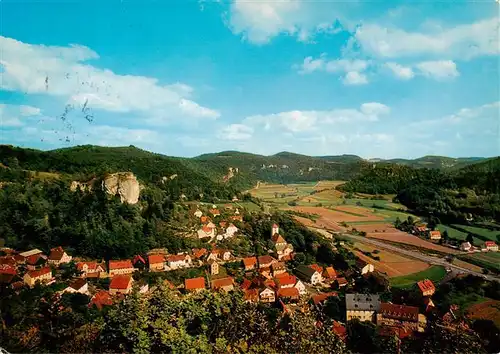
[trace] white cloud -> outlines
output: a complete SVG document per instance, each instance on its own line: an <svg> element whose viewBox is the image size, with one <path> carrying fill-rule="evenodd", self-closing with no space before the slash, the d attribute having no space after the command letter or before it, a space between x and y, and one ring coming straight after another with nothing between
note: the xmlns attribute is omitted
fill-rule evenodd
<svg viewBox="0 0 500 354"><path fill-rule="evenodd" d="M41 110L36 107L24 105L0 104L0 128L7 127L20 127L26 124L23 118L38 116L41 114Z"/></svg>
<svg viewBox="0 0 500 354"><path fill-rule="evenodd" d="M460 75L457 69L456 65L453 61L449 60L443 60L441 61L427 61L418 63L416 66L424 76L431 77L437 79L437 80L454 78Z"/></svg>
<svg viewBox="0 0 500 354"><path fill-rule="evenodd" d="M412 79L415 75L411 67L406 67L396 63L392 62L387 62L389 63L385 63L385 67L386 67L391 70L394 75L398 78L403 80L407 80Z"/></svg>
<svg viewBox="0 0 500 354"><path fill-rule="evenodd" d="M323 56L317 59L312 59L314 58L310 56L305 58L303 63L299 68L299 73L302 74L307 74L316 71L324 70L325 66L325 61L323 57Z"/></svg>
<svg viewBox="0 0 500 354"><path fill-rule="evenodd" d="M243 140L247 140L251 138L254 130L252 127L247 126L243 124L231 124L222 129L222 130L219 134L218 138L225 140L236 140L238 141Z"/></svg>
<svg viewBox="0 0 500 354"><path fill-rule="evenodd" d="M376 102L368 102L370 103L365 103L361 105L361 112L368 116L373 117L377 117L381 115L386 115L390 113L390 108L387 106L383 104Z"/></svg>
<svg viewBox="0 0 500 354"><path fill-rule="evenodd" d="M84 62L99 58L98 54L87 47L75 45L64 47L37 45L27 44L10 38L0 37L0 45L2 52L0 63L3 70L0 86L3 90L52 95L67 99L69 103L86 104L89 108L100 109L115 112L131 112L151 116L165 116L172 120L191 118L219 118L219 111L204 107L190 99L193 89L188 85L181 83L176 83L169 85L161 85L157 79L149 77L117 74L107 69L100 69Z"/></svg>
<svg viewBox="0 0 500 354"><path fill-rule="evenodd" d="M349 85L360 85L367 84L368 82L367 76L356 71L349 71L345 76L342 81L344 84Z"/></svg>
<svg viewBox="0 0 500 354"><path fill-rule="evenodd" d="M397 28L387 28L377 24L364 24L357 29L354 37L364 52L378 57L389 58L420 56L444 56L459 59L469 59L475 57L489 55L498 55L500 51L498 30L499 24L498 18L495 17L469 24L465 24L446 29L422 32L410 32Z"/></svg>
<svg viewBox="0 0 500 354"><path fill-rule="evenodd" d="M324 129L331 129L331 125L337 125L343 123L352 123L376 121L382 116L386 115L390 112L390 108L380 103L373 102L361 105L360 109L336 109L325 111L318 111L314 110L308 111L292 111L263 115L256 115L248 117L243 120L243 124L255 127L255 129L261 128L266 131L286 131L294 133L301 133L321 130Z"/></svg>
<svg viewBox="0 0 500 354"><path fill-rule="evenodd" d="M300 22L302 16L301 11L301 2L296 0L286 1L275 1L271 2L265 1L256 1L236 0L231 4L230 11L230 25L233 32L242 35L251 42L259 44L267 43L273 37L283 33L293 34L297 33L298 29L296 22Z"/></svg>
<svg viewBox="0 0 500 354"><path fill-rule="evenodd" d="M326 3L320 4L317 3L313 6L310 2L302 0L278 0L274 1L264 0L233 0L230 5L228 17L228 25L234 34L240 35L245 39L254 44L266 44L273 38L279 35L283 34L296 37L298 41L309 42L317 33L332 34L337 34L341 29L336 19L339 10L334 7L329 6L326 10L323 5L331 5Z"/></svg>
<svg viewBox="0 0 500 354"><path fill-rule="evenodd" d="M364 73L370 65L370 61L358 59L352 59L354 60L347 59L327 60L326 54L322 54L317 60L310 56L305 58L302 64L298 66L296 65L293 67L298 69L299 74L308 74L317 71L324 71L330 73L342 73L342 82L346 85L359 85L368 83L367 75Z"/></svg>
<svg viewBox="0 0 500 354"><path fill-rule="evenodd" d="M352 60L344 59L340 59L336 60L332 60L326 63L326 71L333 72L361 72L367 69L369 65L369 61L356 59Z"/></svg>

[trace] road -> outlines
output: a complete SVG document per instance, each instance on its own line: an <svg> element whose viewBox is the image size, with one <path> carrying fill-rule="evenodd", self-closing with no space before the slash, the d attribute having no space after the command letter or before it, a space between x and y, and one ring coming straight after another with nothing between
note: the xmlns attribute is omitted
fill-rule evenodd
<svg viewBox="0 0 500 354"><path fill-rule="evenodd" d="M500 277L495 276L491 275L485 275L479 272L474 271L454 265L450 263L444 259L431 256L414 251L403 249L396 246L390 245L383 242L365 237L347 234L342 235L347 237L360 242L370 244L382 248L426 262L435 265L440 265L452 269L453 272L458 274L461 273L473 274L474 275L486 278L488 280L495 280L500 282Z"/></svg>

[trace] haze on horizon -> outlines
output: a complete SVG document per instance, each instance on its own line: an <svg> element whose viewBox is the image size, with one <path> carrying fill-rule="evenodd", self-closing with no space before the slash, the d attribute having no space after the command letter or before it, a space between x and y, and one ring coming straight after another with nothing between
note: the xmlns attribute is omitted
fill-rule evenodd
<svg viewBox="0 0 500 354"><path fill-rule="evenodd" d="M109 3L21 3L5 0L0 3L2 31L0 38L0 143L46 150L77 145L133 146L167 155L191 157L206 153L233 150L269 155L284 151L313 156L352 154L365 158L416 158L428 155L459 157L488 157L500 155L500 52L498 2L492 1L477 3L313 3L303 0L281 2L232 0L227 2ZM98 7L98 11L89 11L90 6Z"/></svg>

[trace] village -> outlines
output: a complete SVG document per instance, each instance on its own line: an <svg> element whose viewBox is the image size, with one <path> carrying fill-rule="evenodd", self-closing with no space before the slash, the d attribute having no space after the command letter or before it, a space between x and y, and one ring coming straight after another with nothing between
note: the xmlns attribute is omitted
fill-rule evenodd
<svg viewBox="0 0 500 354"><path fill-rule="evenodd" d="M17 291L24 287L64 285L58 287L58 295L79 293L90 297L89 306L101 309L123 299L134 291L145 296L154 292L161 283L182 297L200 291L241 291L245 301L266 304L279 309L284 313L289 313L309 307L321 308L329 298L342 298L345 322L355 319L372 322L383 328L382 332L402 338L426 331L426 316L435 306L431 298L437 288L429 278L415 283L415 288L421 297L421 307L402 305L383 300L381 294L356 292L356 284L370 276L381 278L373 264L357 259L352 269L340 271L332 266L322 266L315 264L292 266L295 255L293 246L287 242L278 224L274 223L269 231L269 237L274 247L269 254L245 257L235 256L231 250L218 247L215 242L238 236L240 231L232 222L243 222L242 216L237 208L227 221L218 221L219 229L214 222L221 214L214 204L206 216L198 207L193 213L200 226L194 237L207 240L211 248L194 248L189 251L173 254L156 249L144 255L137 255L131 259L112 259L106 262L74 258L61 247L52 248L47 256L39 248L21 252L3 247L4 256L0 256L0 275L2 283ZM186 276L177 283L160 276L189 270L198 270L198 276L190 277ZM334 320L333 329L341 338L346 338L346 324ZM75 268L71 278L61 281L61 274L68 271L70 265ZM143 274L160 275L154 283Z"/></svg>

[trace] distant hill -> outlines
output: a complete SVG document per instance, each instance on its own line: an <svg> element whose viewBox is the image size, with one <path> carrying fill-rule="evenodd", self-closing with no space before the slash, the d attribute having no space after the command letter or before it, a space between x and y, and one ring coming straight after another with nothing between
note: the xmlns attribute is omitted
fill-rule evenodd
<svg viewBox="0 0 500 354"><path fill-rule="evenodd" d="M177 175L177 182L182 190L189 188L199 190L204 190L212 186L222 184L241 190L249 188L259 181L278 183L296 183L326 179L331 180L350 180L363 174L369 167L398 165L413 168L427 168L443 170L456 169L484 161L484 158L461 158L457 159L435 156L427 156L413 160L400 159L369 161L355 155L321 156L316 157L286 152L282 152L269 156L233 151L205 154L192 158L183 158L167 156L146 151L133 146L123 147L106 147L86 145L48 151L21 148L7 145L0 145L0 163L10 167L33 171L69 174L73 179L84 179L100 174L121 171L131 171L141 180L153 183L170 176Z"/></svg>
<svg viewBox="0 0 500 354"><path fill-rule="evenodd" d="M412 160L408 159L396 159L382 160L383 162L404 165L416 168L422 168L445 169L457 169L473 164L480 162L485 160L485 158L479 157L455 158L446 157L440 156L426 156Z"/></svg>

